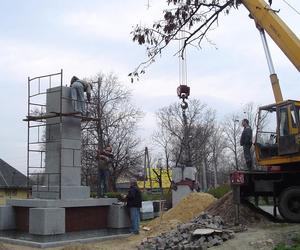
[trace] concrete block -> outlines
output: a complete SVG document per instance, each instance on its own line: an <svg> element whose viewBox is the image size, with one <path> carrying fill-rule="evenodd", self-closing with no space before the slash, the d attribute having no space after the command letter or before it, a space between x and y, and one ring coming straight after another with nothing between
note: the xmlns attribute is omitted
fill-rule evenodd
<svg viewBox="0 0 300 250"><path fill-rule="evenodd" d="M64 234L65 232L65 208L30 208L29 211L29 232L30 234L41 235L49 235Z"/></svg>
<svg viewBox="0 0 300 250"><path fill-rule="evenodd" d="M154 217L159 217L161 213L164 209L164 205L166 201L164 200L154 200L153 203L153 207Z"/></svg>
<svg viewBox="0 0 300 250"><path fill-rule="evenodd" d="M81 178L81 168L79 167L74 167L62 165L61 170L61 181L62 185L67 186L80 186Z"/></svg>
<svg viewBox="0 0 300 250"><path fill-rule="evenodd" d="M146 220L155 218L154 217L154 212L141 212L140 215L141 220Z"/></svg>
<svg viewBox="0 0 300 250"><path fill-rule="evenodd" d="M182 172L182 168L178 167L172 169L172 179L175 183L187 178L193 180L195 180L196 168L194 167L184 167L183 171Z"/></svg>
<svg viewBox="0 0 300 250"><path fill-rule="evenodd" d="M0 230L9 230L14 229L16 228L15 213L14 209L12 206L2 205L4 206L0 206Z"/></svg>
<svg viewBox="0 0 300 250"><path fill-rule="evenodd" d="M90 198L90 187L86 186L62 186L61 189L61 199L65 200L82 199L86 199Z"/></svg>
<svg viewBox="0 0 300 250"><path fill-rule="evenodd" d="M120 205L112 205L109 207L108 216L108 228L126 228L130 227L130 222L129 213L128 209L124 206Z"/></svg>
<svg viewBox="0 0 300 250"><path fill-rule="evenodd" d="M187 195L192 192L190 188L188 187L190 186L183 185L179 185L178 184L176 192L175 190L172 190L172 205L173 207L183 198Z"/></svg>
<svg viewBox="0 0 300 250"><path fill-rule="evenodd" d="M86 199L90 198L90 187L86 186L61 186L61 199L64 200L82 199ZM33 186L32 189L32 196L33 198L46 199L59 199L59 187L57 186L49 186L51 187L44 186L40 186L38 187L39 189L37 190L37 186Z"/></svg>
<svg viewBox="0 0 300 250"><path fill-rule="evenodd" d="M151 219L154 218L154 212L153 201L143 201L142 204L142 206L140 210L141 220Z"/></svg>

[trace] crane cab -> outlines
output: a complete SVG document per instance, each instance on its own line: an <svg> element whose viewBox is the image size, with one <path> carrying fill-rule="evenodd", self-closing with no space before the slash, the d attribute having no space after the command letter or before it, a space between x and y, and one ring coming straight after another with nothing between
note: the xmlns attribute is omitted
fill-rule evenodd
<svg viewBox="0 0 300 250"><path fill-rule="evenodd" d="M300 101L288 100L279 103L265 106L259 108L256 129L255 148L256 158L259 165L264 166L280 166L283 168L294 168L298 167L300 170L300 105Z"/></svg>

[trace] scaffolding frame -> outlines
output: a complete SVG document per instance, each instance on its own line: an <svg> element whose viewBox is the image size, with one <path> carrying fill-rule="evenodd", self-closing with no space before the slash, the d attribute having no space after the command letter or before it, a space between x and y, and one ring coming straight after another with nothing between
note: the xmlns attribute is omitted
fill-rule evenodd
<svg viewBox="0 0 300 250"><path fill-rule="evenodd" d="M30 191L32 186L36 186L36 192L38 193L42 192L57 193L60 200L61 198L61 192L62 180L61 176L62 166L62 149L68 150L68 148L62 148L62 141L63 117L69 116L77 118L82 122L99 121L99 119L94 117L89 117L76 113L63 113L62 106L62 102L65 98L62 93L63 81L63 72L62 68L60 72L31 78L29 76L28 79L27 116L22 120L27 122L27 185L28 189L27 198L31 197ZM59 160L58 172L48 173L50 172L45 173L46 145L48 143L59 143ZM57 112L46 113L46 94L59 92L59 111ZM46 136L46 126L59 126L59 138L50 141L50 135ZM59 178L58 188L52 190L50 183L53 177ZM59 118L57 123L47 124L47 120L55 117ZM53 87L58 87L58 89L54 91L49 89L55 88ZM74 166L74 153L73 151L73 168ZM32 154L38 155L35 158ZM82 150L80 149L71 149L74 150ZM48 134L50 133L48 129Z"/></svg>

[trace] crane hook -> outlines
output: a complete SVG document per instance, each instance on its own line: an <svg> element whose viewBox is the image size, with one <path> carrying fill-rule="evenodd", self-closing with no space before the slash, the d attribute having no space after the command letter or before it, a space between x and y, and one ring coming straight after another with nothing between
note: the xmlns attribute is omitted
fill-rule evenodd
<svg viewBox="0 0 300 250"><path fill-rule="evenodd" d="M188 104L185 100L184 98L181 104L181 108L184 110L188 108Z"/></svg>

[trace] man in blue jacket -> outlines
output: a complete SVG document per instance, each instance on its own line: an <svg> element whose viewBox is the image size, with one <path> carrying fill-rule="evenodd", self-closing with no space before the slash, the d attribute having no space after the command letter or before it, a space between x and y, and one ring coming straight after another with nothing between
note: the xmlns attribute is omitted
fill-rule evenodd
<svg viewBox="0 0 300 250"><path fill-rule="evenodd" d="M129 190L126 198L127 202L127 206L130 212L131 227L130 231L135 234L139 234L140 216L140 209L142 206L142 197L140 189L138 188L136 179L131 179L130 182L130 188Z"/></svg>

